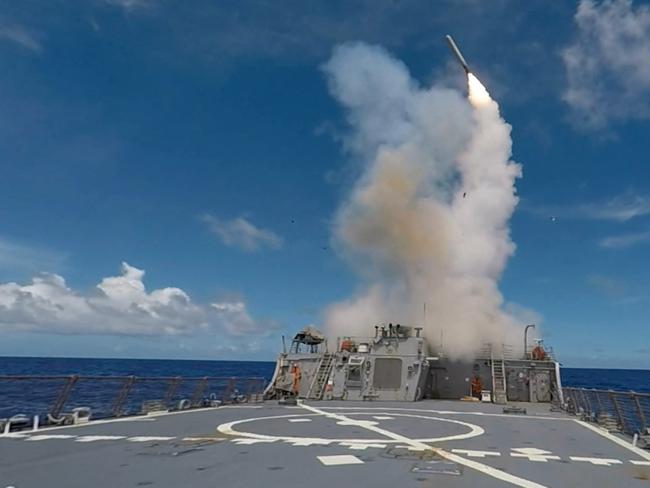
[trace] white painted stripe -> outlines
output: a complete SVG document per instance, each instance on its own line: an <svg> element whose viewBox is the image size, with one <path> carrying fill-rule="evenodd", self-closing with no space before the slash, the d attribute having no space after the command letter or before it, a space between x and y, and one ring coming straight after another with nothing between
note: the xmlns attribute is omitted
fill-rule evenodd
<svg viewBox="0 0 650 488"><path fill-rule="evenodd" d="M550 460L561 460L560 456L554 455L539 456L535 455L529 455L517 453L511 453L511 456L514 457L526 458L530 461L537 462L547 462Z"/></svg>
<svg viewBox="0 0 650 488"><path fill-rule="evenodd" d="M363 427L363 425L373 426L378 424L378 422L365 420L346 420L344 421L339 421L338 420L337 425L346 426L359 426Z"/></svg>
<svg viewBox="0 0 650 488"><path fill-rule="evenodd" d="M406 449L410 451L420 452L428 450L430 450L420 446L402 445L396 445L395 447L397 448Z"/></svg>
<svg viewBox="0 0 650 488"><path fill-rule="evenodd" d="M244 438L240 438L238 439L232 439L231 443L232 442L239 445L251 445L261 443L270 443L275 442L275 439L256 439Z"/></svg>
<svg viewBox="0 0 650 488"><path fill-rule="evenodd" d="M597 458L586 457L570 456L571 461L588 462L594 465L606 466L610 466L613 464L622 464L622 461L617 459Z"/></svg>
<svg viewBox="0 0 650 488"><path fill-rule="evenodd" d="M365 464L362 460L352 455L332 455L328 456L317 456L317 458L323 465L328 466L335 466L357 464Z"/></svg>
<svg viewBox="0 0 650 488"><path fill-rule="evenodd" d="M311 419L303 418L297 418L295 419L288 419L289 422L294 423L300 423L309 422L313 421Z"/></svg>
<svg viewBox="0 0 650 488"><path fill-rule="evenodd" d="M527 415L517 415L497 413L491 413L472 411L462 411L442 410L392 407L388 408L384 407L338 407L328 406L322 408L325 410L346 410L350 411L355 410L382 410L382 413L390 414L391 412L404 411L441 414L450 415L472 415L498 417L505 417L510 419L533 420L573 421L576 419L565 417L557 417L537 415L534 412Z"/></svg>
<svg viewBox="0 0 650 488"><path fill-rule="evenodd" d="M7 433L5 434L0 434L0 439L5 438L10 438L21 439L27 437L27 434L19 433Z"/></svg>
<svg viewBox="0 0 650 488"><path fill-rule="evenodd" d="M344 442L340 442L339 445L343 446L348 447L353 450L364 450L370 448L386 449L386 444L372 443L362 443Z"/></svg>
<svg viewBox="0 0 650 488"><path fill-rule="evenodd" d="M39 441L44 440L63 439L67 439L77 437L73 435L33 435L28 437L24 440L29 441Z"/></svg>
<svg viewBox="0 0 650 488"><path fill-rule="evenodd" d="M174 435L170 437L162 436L135 436L133 437L128 437L127 440L131 442L141 442L162 441L166 441L175 439Z"/></svg>
<svg viewBox="0 0 650 488"><path fill-rule="evenodd" d="M328 445L332 443L332 440L313 438L303 438L305 439L290 441L284 441L289 443L294 446L302 446L323 445Z"/></svg>
<svg viewBox="0 0 650 488"><path fill-rule="evenodd" d="M473 450L459 449L452 449L451 451L458 454L464 454L470 457L477 457L484 458L487 456L500 456L501 454L500 452L488 451Z"/></svg>
<svg viewBox="0 0 650 488"><path fill-rule="evenodd" d="M542 485L535 482L518 477L487 465L476 462L457 455L437 447L433 447L416 440L413 440L401 435L367 423L363 423L359 426L411 446L423 448L431 451L448 460L465 466L490 476L524 488L547 488ZM306 404L300 402L301 407L327 417L342 421L351 421L352 419L333 413L324 411Z"/></svg>
<svg viewBox="0 0 650 488"><path fill-rule="evenodd" d="M96 435L90 435L86 436L79 436L74 442L93 442L97 441L116 440L124 439L126 436L116 436Z"/></svg>
<svg viewBox="0 0 650 488"><path fill-rule="evenodd" d="M560 460L561 458L555 455L552 455L550 451L545 450L537 448L530 448L527 447L523 448L512 448L513 453L511 453L511 457L524 457L531 461L536 462L548 462L548 460Z"/></svg>
<svg viewBox="0 0 650 488"><path fill-rule="evenodd" d="M596 433L617 444L633 452L646 460L650 460L650 452L645 451L638 447L634 446L630 443L612 434L601 428L580 420L578 419L571 419L580 425L591 430Z"/></svg>
<svg viewBox="0 0 650 488"><path fill-rule="evenodd" d="M194 442L213 441L220 441L225 440L225 438L215 437L185 437L181 440L187 442Z"/></svg>
<svg viewBox="0 0 650 488"><path fill-rule="evenodd" d="M222 424L217 427L218 432L231 436L252 438L259 439L269 439L275 441L299 441L305 439L301 437L285 436L276 436L238 431L233 428L236 425L254 421L298 417L305 416L304 412L302 415L290 414L292 415L282 415L242 419ZM469 432L461 434L451 435L443 437L427 439L420 439L420 442L437 442L466 439L478 436L484 433L483 429L477 425L457 420L437 417L415 415L411 414L394 414L405 417L418 418L429 420L436 420L461 425L469 428ZM400 441L390 440L386 441L382 439L323 439L333 442L353 442L357 443L380 442L385 442L394 443ZM314 416L318 414L310 414ZM349 414L354 416L354 413Z"/></svg>
<svg viewBox="0 0 650 488"><path fill-rule="evenodd" d="M630 464L631 463L635 465L650 466L650 461L646 461L630 460Z"/></svg>
<svg viewBox="0 0 650 488"><path fill-rule="evenodd" d="M373 416L374 419L379 420L393 420L394 418L395 417L387 416Z"/></svg>

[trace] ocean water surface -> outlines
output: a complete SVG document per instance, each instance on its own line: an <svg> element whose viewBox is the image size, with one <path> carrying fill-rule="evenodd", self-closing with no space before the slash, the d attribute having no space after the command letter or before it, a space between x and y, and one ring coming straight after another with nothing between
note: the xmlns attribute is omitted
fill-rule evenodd
<svg viewBox="0 0 650 488"><path fill-rule="evenodd" d="M0 376L58 376L62 375L164 377L258 377L264 383L268 382L273 374L274 362L135 359L54 358L0 357ZM64 380L32 381L14 381L0 380L0 418L20 413L35 414L49 411L63 385ZM650 370L597 369L561 368L563 386L643 392L650 393ZM84 380L76 383L65 406L66 411L79 406L91 406L94 417L109 416L115 400L125 381L110 381ZM144 399L163 398L169 390L170 380L154 380L136 384L130 391L124 406L124 413L136 413ZM227 392L228 380L214 380L204 386L201 396L214 395L219 398ZM191 398L196 391L197 381L179 383L172 397L174 401ZM236 387L240 393L247 393L248 383L237 382Z"/></svg>

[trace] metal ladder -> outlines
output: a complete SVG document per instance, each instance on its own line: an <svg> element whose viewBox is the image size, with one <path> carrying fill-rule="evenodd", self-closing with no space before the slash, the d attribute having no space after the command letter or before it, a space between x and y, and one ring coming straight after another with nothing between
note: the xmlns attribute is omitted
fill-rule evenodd
<svg viewBox="0 0 650 488"><path fill-rule="evenodd" d="M318 368L310 386L306 399L315 399L319 400L323 398L324 390L330 375L333 363L333 355L327 352L322 355Z"/></svg>
<svg viewBox="0 0 650 488"><path fill-rule="evenodd" d="M502 352L501 357L494 359L494 354L491 350L492 387L493 385L493 402L499 404L507 404L505 366Z"/></svg>

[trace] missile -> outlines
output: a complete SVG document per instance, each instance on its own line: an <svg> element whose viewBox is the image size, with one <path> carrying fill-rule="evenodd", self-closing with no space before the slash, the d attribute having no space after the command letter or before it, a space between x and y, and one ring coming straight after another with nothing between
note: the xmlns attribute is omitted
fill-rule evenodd
<svg viewBox="0 0 650 488"><path fill-rule="evenodd" d="M453 39L450 35L446 35L445 38L449 48L460 64L464 70L467 75L470 71L468 65L456 44Z"/></svg>

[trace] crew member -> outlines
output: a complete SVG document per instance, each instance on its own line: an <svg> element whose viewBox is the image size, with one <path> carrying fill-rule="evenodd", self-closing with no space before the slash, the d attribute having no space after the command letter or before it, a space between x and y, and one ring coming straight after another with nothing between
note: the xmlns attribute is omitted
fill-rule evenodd
<svg viewBox="0 0 650 488"><path fill-rule="evenodd" d="M482 384L479 376L477 375L476 375L472 378L471 383L471 392L473 397L480 398L481 396Z"/></svg>
<svg viewBox="0 0 650 488"><path fill-rule="evenodd" d="M299 395L301 375L300 367L295 363L293 363L290 370L293 379L292 384L292 392L296 397Z"/></svg>

